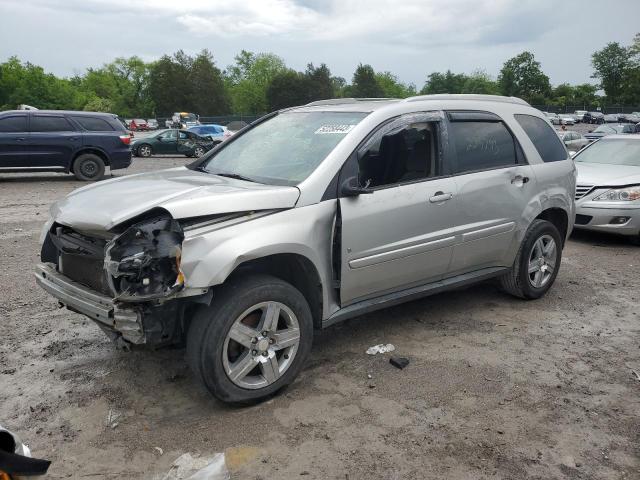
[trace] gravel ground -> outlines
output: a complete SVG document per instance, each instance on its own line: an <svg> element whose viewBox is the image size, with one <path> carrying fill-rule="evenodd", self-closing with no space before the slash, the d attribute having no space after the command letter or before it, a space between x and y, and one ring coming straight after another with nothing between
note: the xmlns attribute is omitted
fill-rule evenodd
<svg viewBox="0 0 640 480"><path fill-rule="evenodd" d="M640 250L620 239L590 234L575 234L565 249L562 267L554 287L544 299L528 302L506 296L489 283L417 301L354 319L317 334L311 359L295 384L268 402L250 408L232 408L216 402L197 385L185 363L183 350L119 352L89 319L57 307L55 300L36 287L32 272L39 255L38 236L51 202L81 185L67 175L0 175L0 334L0 423L16 431L31 447L34 455L53 460L48 478L162 478L174 460L184 453L206 456L225 451L233 479L307 478L312 479L640 479L640 324L638 315ZM389 355L366 356L365 349L377 343L391 343L412 362L402 371L389 365ZM185 164L186 158L136 159L130 170L114 172L117 176Z"/></svg>

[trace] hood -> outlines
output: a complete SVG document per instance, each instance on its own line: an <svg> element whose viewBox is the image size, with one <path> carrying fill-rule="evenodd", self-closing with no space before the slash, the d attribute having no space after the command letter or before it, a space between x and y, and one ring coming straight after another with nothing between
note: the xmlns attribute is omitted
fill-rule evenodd
<svg viewBox="0 0 640 480"><path fill-rule="evenodd" d="M584 185L607 186L618 186L634 184L640 184L640 167L636 166L616 165L609 164L587 163L575 162L578 174L577 179L577 184Z"/></svg>
<svg viewBox="0 0 640 480"><path fill-rule="evenodd" d="M175 219L236 212L291 208L295 206L299 196L299 190L295 187L266 185L228 178L191 170L184 167L134 175L103 181L80 188L51 206L51 215L55 221L85 231L105 231L122 222L144 213L154 208L166 209Z"/></svg>

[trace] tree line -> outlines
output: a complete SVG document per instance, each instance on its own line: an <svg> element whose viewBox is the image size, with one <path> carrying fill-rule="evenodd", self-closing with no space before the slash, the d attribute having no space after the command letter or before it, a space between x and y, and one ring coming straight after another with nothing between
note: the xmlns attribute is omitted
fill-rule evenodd
<svg viewBox="0 0 640 480"><path fill-rule="evenodd" d="M273 54L242 51L235 57L233 64L222 70L217 66L212 53L205 49L193 57L180 50L172 55L165 55L153 62L145 62L138 57L119 58L99 68L88 68L84 74L62 79L14 56L0 64L0 110L7 110L25 103L43 109L64 109L113 112L123 117L166 117L177 111L189 111L204 115L257 114L323 99L341 97L383 97L404 98L419 94L456 93L496 94L518 96L532 104L562 107L597 105L604 106L617 104L640 105L640 34L636 34L631 45L625 46L613 41L592 54L593 78L596 82L577 85L563 83L554 87L533 54L526 51L507 60L495 79L481 69L470 73L436 72L430 73L419 91L415 85L402 82L391 71L376 72L371 65L358 64L350 82L341 77L333 75L326 64L315 65L310 62L302 72L289 68L281 57Z"/></svg>

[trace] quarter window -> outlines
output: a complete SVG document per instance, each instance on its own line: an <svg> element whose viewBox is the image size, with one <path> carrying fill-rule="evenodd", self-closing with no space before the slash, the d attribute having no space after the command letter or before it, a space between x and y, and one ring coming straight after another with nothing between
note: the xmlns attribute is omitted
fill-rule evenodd
<svg viewBox="0 0 640 480"><path fill-rule="evenodd" d="M27 132L27 124L25 115L19 115L17 116L12 116L8 117L0 118L0 132L4 133L19 132Z"/></svg>
<svg viewBox="0 0 640 480"><path fill-rule="evenodd" d="M553 162L567 159L567 153L565 148L552 127L540 118L531 115L519 114L514 115L516 120L520 125L534 145L540 156L544 162Z"/></svg>
<svg viewBox="0 0 640 480"><path fill-rule="evenodd" d="M112 131L113 129L109 123L104 120L99 118L79 116L74 116L73 119L82 126L82 128L88 131L100 132L103 131Z"/></svg>
<svg viewBox="0 0 640 480"><path fill-rule="evenodd" d="M74 131L75 129L71 125L64 117L50 116L39 116L35 115L31 117L31 126L30 130L33 132L55 132Z"/></svg>
<svg viewBox="0 0 640 480"><path fill-rule="evenodd" d="M456 151L457 162L456 173L461 173L489 169L512 166L518 163L516 145L512 135L502 122L472 121L455 121L450 124L452 141Z"/></svg>

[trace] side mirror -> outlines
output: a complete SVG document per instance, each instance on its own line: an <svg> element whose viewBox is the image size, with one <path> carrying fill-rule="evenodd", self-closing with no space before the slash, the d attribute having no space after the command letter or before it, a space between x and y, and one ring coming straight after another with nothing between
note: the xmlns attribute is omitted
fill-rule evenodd
<svg viewBox="0 0 640 480"><path fill-rule="evenodd" d="M341 184L340 189L340 195L343 197L352 197L357 196L363 194L369 194L373 193L373 190L369 188L363 187L359 185L356 177L349 177Z"/></svg>

